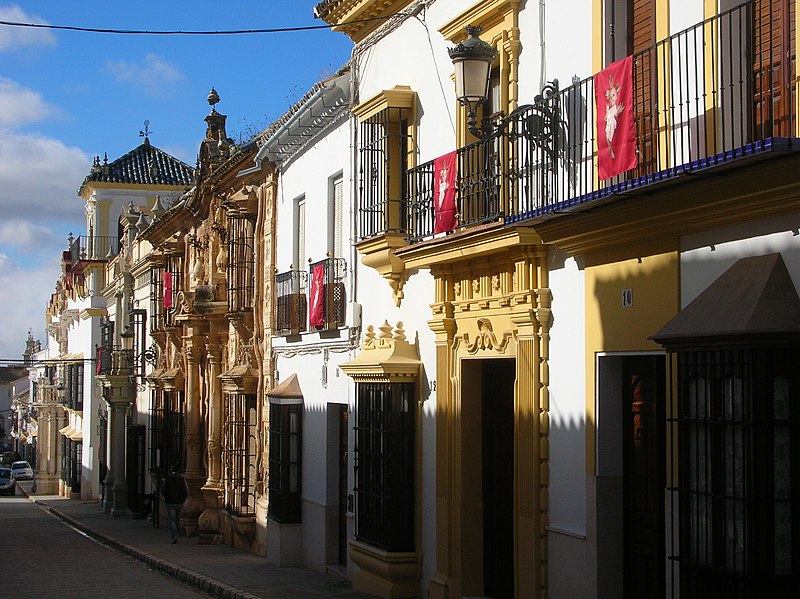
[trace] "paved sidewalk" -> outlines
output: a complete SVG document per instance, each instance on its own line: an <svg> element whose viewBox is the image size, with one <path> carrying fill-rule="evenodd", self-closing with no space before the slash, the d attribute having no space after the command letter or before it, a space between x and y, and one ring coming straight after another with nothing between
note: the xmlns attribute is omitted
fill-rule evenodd
<svg viewBox="0 0 800 599"><path fill-rule="evenodd" d="M351 583L337 576L298 567L278 567L268 564L264 558L224 545L198 545L196 537L180 537L177 544L170 544L168 530L154 528L148 519L115 518L104 512L98 503L66 499L59 496L28 495L32 501L94 539L145 563L150 568L160 571L213 596L228 599L320 599L324 598L347 599L372 599L371 595L352 591ZM29 494L30 484L19 484L25 494Z"/></svg>

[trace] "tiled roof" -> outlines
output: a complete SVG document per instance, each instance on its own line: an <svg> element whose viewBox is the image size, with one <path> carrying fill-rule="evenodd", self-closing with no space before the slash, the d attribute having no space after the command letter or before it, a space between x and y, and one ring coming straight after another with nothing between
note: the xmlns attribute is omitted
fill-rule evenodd
<svg viewBox="0 0 800 599"><path fill-rule="evenodd" d="M141 145L119 158L109 163L106 157L101 164L99 157L95 158L91 171L82 184L81 189L89 182L121 183L125 184L180 185L188 186L194 184L194 169L181 161L150 144L149 140L145 140Z"/></svg>

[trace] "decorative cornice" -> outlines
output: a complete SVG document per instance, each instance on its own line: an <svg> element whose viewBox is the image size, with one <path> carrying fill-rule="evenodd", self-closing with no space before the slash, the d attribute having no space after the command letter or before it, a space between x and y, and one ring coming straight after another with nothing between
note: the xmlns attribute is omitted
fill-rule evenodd
<svg viewBox="0 0 800 599"><path fill-rule="evenodd" d="M341 370L356 381L392 382L405 381L409 382L417 379L421 369L421 363L417 347L407 342L402 323L398 322L395 329L386 321L379 328L380 332L376 334L373 326L369 325L363 339L361 351L356 358L339 366Z"/></svg>
<svg viewBox="0 0 800 599"><path fill-rule="evenodd" d="M352 112L361 122L388 108L401 108L414 109L416 105L417 94L408 86L400 86L400 85L388 90L384 90L380 92L356 106L352 110Z"/></svg>

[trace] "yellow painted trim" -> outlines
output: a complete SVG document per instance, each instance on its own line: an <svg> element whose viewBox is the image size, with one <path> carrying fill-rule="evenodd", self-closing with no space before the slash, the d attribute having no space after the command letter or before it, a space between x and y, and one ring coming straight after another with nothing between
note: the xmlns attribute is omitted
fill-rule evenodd
<svg viewBox="0 0 800 599"><path fill-rule="evenodd" d="M467 25L479 25L488 33L507 19L509 15L513 15L514 24L516 27L516 16L520 8L521 0L490 0L477 3L441 26L438 30L446 40L455 44L467 38L463 28Z"/></svg>
<svg viewBox="0 0 800 599"><path fill-rule="evenodd" d="M417 94L408 86L395 86L393 89L381 91L352 109L352 113L360 120L363 121L389 108L400 108L415 109Z"/></svg>
<svg viewBox="0 0 800 599"><path fill-rule="evenodd" d="M592 72L596 73L602 70L604 65L603 54L604 41L603 12L603 0L592 0L592 50Z"/></svg>

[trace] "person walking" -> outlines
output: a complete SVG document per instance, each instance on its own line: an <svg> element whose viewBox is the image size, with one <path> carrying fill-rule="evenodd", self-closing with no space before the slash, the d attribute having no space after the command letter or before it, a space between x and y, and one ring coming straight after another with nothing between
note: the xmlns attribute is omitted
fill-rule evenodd
<svg viewBox="0 0 800 599"><path fill-rule="evenodd" d="M178 524L182 507L189 493L188 485L182 475L178 473L176 468L172 468L167 476L161 485L160 491L165 501L167 507L168 525L172 544L177 543L178 531Z"/></svg>

